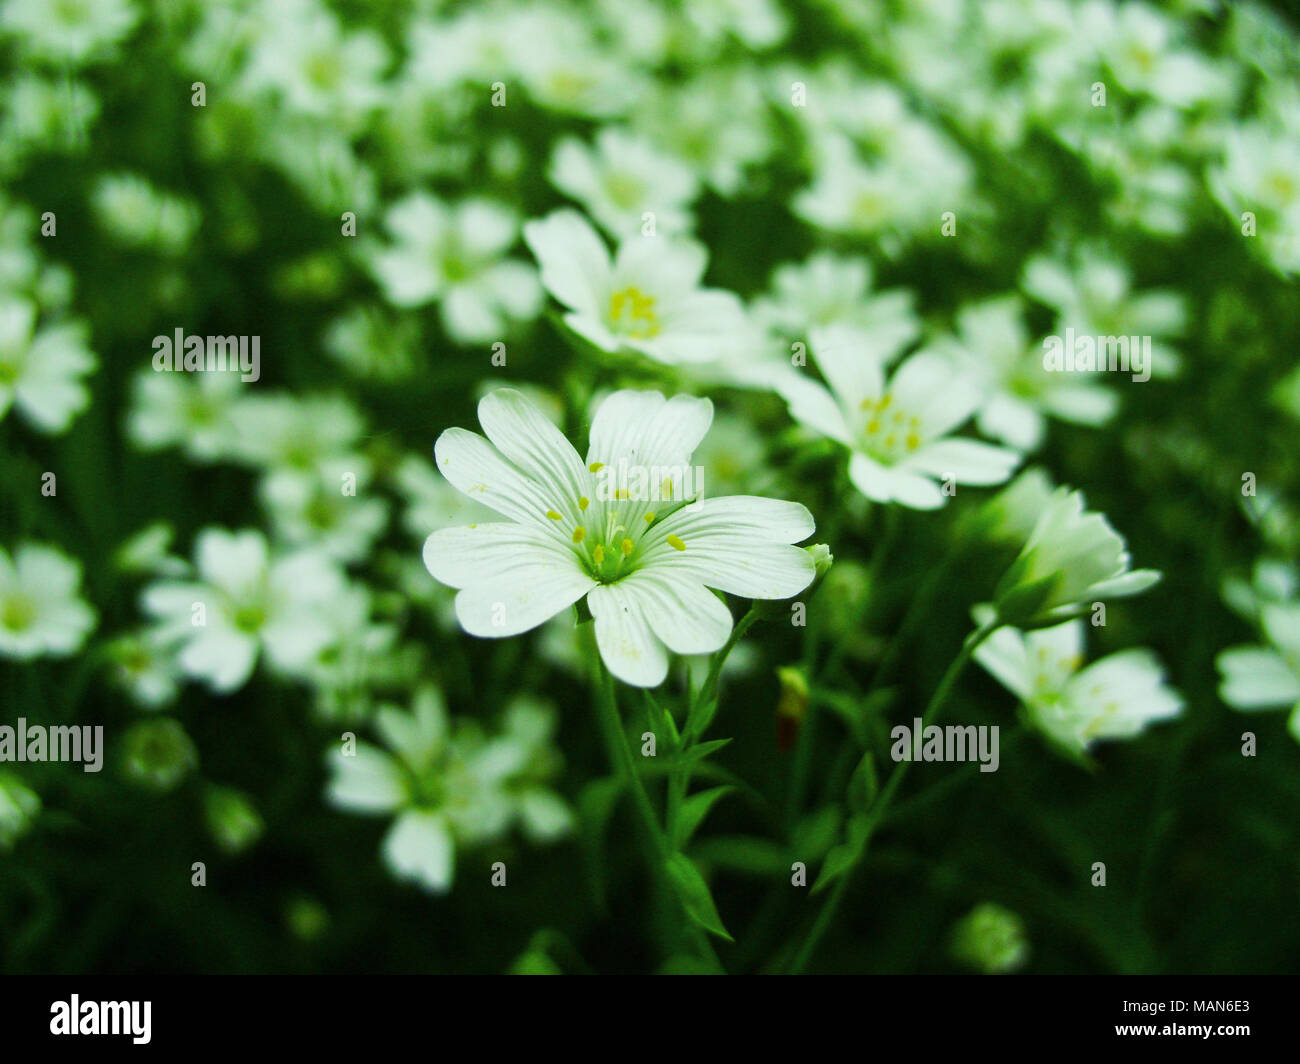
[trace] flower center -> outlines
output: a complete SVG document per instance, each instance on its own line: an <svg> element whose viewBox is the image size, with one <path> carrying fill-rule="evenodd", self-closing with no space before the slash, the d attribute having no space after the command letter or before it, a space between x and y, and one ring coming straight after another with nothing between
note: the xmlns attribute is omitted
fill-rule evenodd
<svg viewBox="0 0 1300 1064"><path fill-rule="evenodd" d="M890 394L886 392L879 400L864 399L860 406L864 419L861 434L863 448L870 455L885 464L893 464L918 449L922 442L920 418L896 407Z"/></svg>
<svg viewBox="0 0 1300 1064"><path fill-rule="evenodd" d="M627 481L640 486L633 490L602 484L599 491L593 489L594 498L586 496L579 497L567 516L554 509L548 510L545 516L560 525L568 534L582 568L593 578L603 584L615 583L639 567L639 547L647 531L666 517L691 502L669 476L653 486L653 490L643 490L644 480ZM677 535L668 535L666 543L676 551L686 551L687 544ZM599 475L605 468L604 463L596 462L587 467L591 473Z"/></svg>
<svg viewBox="0 0 1300 1064"><path fill-rule="evenodd" d="M232 617L232 622L236 628L245 633L252 634L260 630L266 620L266 611L260 604L243 604L236 607Z"/></svg>
<svg viewBox="0 0 1300 1064"><path fill-rule="evenodd" d="M0 626L11 631L21 631L29 628L36 618L37 612L35 605L26 595L15 594L6 598L0 608Z"/></svg>
<svg viewBox="0 0 1300 1064"><path fill-rule="evenodd" d="M660 334L660 324L655 311L656 297L644 293L634 285L613 292L610 298L609 313L609 326L615 334L635 339L648 339Z"/></svg>
<svg viewBox="0 0 1300 1064"><path fill-rule="evenodd" d="M641 181L634 176L626 174L612 174L607 178L605 183L607 192L610 198L617 206L625 208L634 208L640 205L644 198L644 187Z"/></svg>

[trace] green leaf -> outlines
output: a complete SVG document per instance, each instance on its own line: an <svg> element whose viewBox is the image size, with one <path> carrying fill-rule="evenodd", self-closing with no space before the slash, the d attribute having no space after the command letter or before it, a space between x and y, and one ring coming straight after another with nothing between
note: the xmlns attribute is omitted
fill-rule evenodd
<svg viewBox="0 0 1300 1064"><path fill-rule="evenodd" d="M792 852L796 859L810 863L822 858L838 839L841 825L841 813L836 805L828 805L803 817L795 827L791 837Z"/></svg>
<svg viewBox="0 0 1300 1064"><path fill-rule="evenodd" d="M735 873L762 878L767 878L785 873L789 867L789 858L784 848L767 839L753 836L714 836L698 843L692 848L697 860L707 865L726 869Z"/></svg>
<svg viewBox="0 0 1300 1064"><path fill-rule="evenodd" d="M735 789L730 786L724 785L690 795L683 802L680 809L673 843L679 849L685 847L716 801Z"/></svg>
<svg viewBox="0 0 1300 1064"><path fill-rule="evenodd" d="M682 853L674 853L667 858L665 866L669 879L682 902L687 914L698 926L728 941L735 941L723 925L708 887L703 877L691 859Z"/></svg>
<svg viewBox="0 0 1300 1064"><path fill-rule="evenodd" d="M816 894L823 890L855 864L861 851L859 847L848 843L835 846L829 853L811 890L811 894Z"/></svg>
<svg viewBox="0 0 1300 1064"><path fill-rule="evenodd" d="M707 758L708 756L732 742L730 738L695 744L674 757L674 765L690 766Z"/></svg>
<svg viewBox="0 0 1300 1064"><path fill-rule="evenodd" d="M869 808L878 790L878 780L872 752L868 750L861 759L850 780L847 791L847 802L850 809L855 812L863 812Z"/></svg>
<svg viewBox="0 0 1300 1064"><path fill-rule="evenodd" d="M657 734L662 736L666 741L661 744L666 747L668 751L676 750L680 745L681 737L675 720L670 710L660 704L648 691L643 691L647 712L651 726Z"/></svg>

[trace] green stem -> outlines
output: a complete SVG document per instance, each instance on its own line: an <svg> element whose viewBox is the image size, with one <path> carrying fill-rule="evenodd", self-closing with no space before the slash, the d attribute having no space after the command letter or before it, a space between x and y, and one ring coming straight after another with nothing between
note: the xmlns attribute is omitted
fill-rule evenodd
<svg viewBox="0 0 1300 1064"><path fill-rule="evenodd" d="M667 881L665 865L673 850L662 828L633 756L619 716L613 676L601 661L598 668L597 714L613 769L623 780L631 794L644 831L651 848L655 875L676 900L678 894ZM695 924L678 899L678 904L685 916L685 924L703 956L721 971L722 965L704 931Z"/></svg>
<svg viewBox="0 0 1300 1064"><path fill-rule="evenodd" d="M910 759L898 762L885 785L876 797L868 811L868 825L855 860L841 875L791 965L790 974L799 974L811 960L822 938L833 923L856 870L869 848L872 835L885 815L911 764ZM966 638L960 651L948 667L922 715L921 730L933 724L947 701L955 685L977 648L997 627L996 619L971 632Z"/></svg>

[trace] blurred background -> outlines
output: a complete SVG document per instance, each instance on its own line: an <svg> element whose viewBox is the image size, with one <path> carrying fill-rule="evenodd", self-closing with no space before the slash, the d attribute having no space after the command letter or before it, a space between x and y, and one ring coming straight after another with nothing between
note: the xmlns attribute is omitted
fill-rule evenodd
<svg viewBox="0 0 1300 1064"><path fill-rule="evenodd" d="M712 737L731 737L707 782L732 784L691 845L736 944L718 943L730 971L771 971L807 933L821 900L788 886L792 860L817 865L843 835L848 769L922 707L1020 542L996 529L995 489L963 490L940 512L873 505L844 483L842 452L794 422L767 376L814 327L837 323L954 353L1033 406L1039 338L1062 330L1155 337L1156 373L1143 385L1109 373L1099 414L1063 418L1041 403L1023 461L1084 492L1163 582L1143 597L1113 602L1088 656L1149 646L1185 703L1180 717L1071 761L1020 722L1014 697L979 668L966 672L945 719L1003 727L1000 771L920 763L874 844L812 968L828 972L1284 972L1300 966L1300 729L1287 702L1250 714L1224 697L1224 649L1261 646L1300 676L1296 604L1300 406L1300 21L1290 4L1025 0L891 2L595 0L591 5L293 0L0 0L0 686L3 723L103 725L105 766L0 762L0 964L6 972L634 972L673 967L680 917L645 872L630 811L612 794L579 635L569 617L499 643L467 637L419 556L428 532L482 517L433 470L433 441L449 425L477 429L475 402L492 386L523 387L583 450L594 399L624 384L710 396L718 413L700 455L713 493L767 494L807 504L837 560L810 606L815 625L758 624L729 662ZM687 367L600 356L563 328L520 227L562 206L579 210L612 246L653 226L707 251L705 283L744 300L748 346L728 365ZM154 356L176 332L258 339L258 375L157 372ZM413 839L422 811L456 805L454 868L435 867ZM360 748L364 781L333 760L349 734ZM690 662L678 662L660 698L679 706ZM189 625L196 600L213 614L206 643ZM626 698L628 732L640 735L648 709Z"/></svg>

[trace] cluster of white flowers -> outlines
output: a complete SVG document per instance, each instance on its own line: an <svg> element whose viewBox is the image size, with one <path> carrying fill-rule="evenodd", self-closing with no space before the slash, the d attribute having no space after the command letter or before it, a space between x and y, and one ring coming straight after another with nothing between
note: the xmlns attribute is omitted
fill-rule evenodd
<svg viewBox="0 0 1300 1064"><path fill-rule="evenodd" d="M461 633L492 639L526 634L543 663L570 670L582 653L572 617L590 620L598 667L636 688L678 684L693 692L718 680L706 663L740 631L726 596L777 603L809 594L829 555L811 544L816 499L823 531L875 537L879 513L920 525L972 490L1009 485L968 515L986 541L1019 551L977 617L986 630L974 658L1016 696L1029 723L1073 758L1182 712L1153 652L1127 648L1085 665L1083 615L1098 602L1146 591L1160 574L1133 567L1124 538L1045 471L1066 447L1120 434L1134 399L1124 377L1049 368L1041 332L1153 340L1152 391L1173 386L1198 310L1153 256L1207 222L1238 227L1270 271L1300 274L1300 95L1294 91L1296 33L1251 5L1229 16L1212 47L1170 11L1114 0L936 0L894 5L818 4L834 34L824 53L793 61L782 48L798 19L777 0L598 0L582 9L558 3L413 4L378 15L319 0L242 0L148 18L142 0L0 0L0 40L25 66L0 95L0 178L20 177L38 155L83 156L104 122L97 70L124 59L136 35L176 58L168 77L190 90L192 165L210 169L216 191L186 187L129 160L91 175L80 195L95 234L146 277L124 335L174 328L189 312L242 299L182 268L202 252L236 270L274 243L269 285L310 324L277 339L288 356L254 387L234 373L166 373L133 361L124 438L147 460L194 475L193 521L157 512L120 547L111 579L130 581L140 619L108 634L101 649L113 680L141 710L166 710L197 684L221 698L268 680L307 692L317 725L371 727L383 744L331 750L328 799L339 808L393 816L382 854L393 874L436 892L451 887L455 853L503 838L515 824L539 843L562 838L574 819L560 792L555 713L524 696L503 699L501 728L448 717L434 652L480 653ZM38 243L68 224L0 193L0 418L18 433L63 436L91 403L92 335L107 310L76 312L71 271ZM109 609L88 604L79 561L28 534L25 514L13 542L0 545L0 658L76 655ZM1221 652L1222 699L1241 710L1294 706L1289 726L1300 740L1300 616L1294 572L1274 564L1227 593L1264 642ZM12 776L0 776L0 848L26 830L40 799ZM233 847L261 832L255 808L218 787L207 804ZM330 240L285 241L280 208L253 204L253 175ZM882 574L845 557L841 584L860 605ZM484 435L447 424L472 397ZM178 756L188 772L193 748L173 721ZM219 509L227 497L256 505L253 518ZM405 423L385 416L404 398L420 412ZM805 469L847 490L817 494ZM1087 185L1069 209L1045 197ZM310 384L322 364L347 385ZM752 667L742 646L725 667Z"/></svg>

